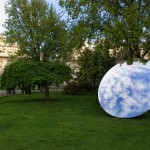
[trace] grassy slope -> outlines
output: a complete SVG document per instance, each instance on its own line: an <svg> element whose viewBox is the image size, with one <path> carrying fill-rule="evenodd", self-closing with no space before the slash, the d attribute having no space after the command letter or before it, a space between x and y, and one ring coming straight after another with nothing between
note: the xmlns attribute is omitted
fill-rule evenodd
<svg viewBox="0 0 150 150"><path fill-rule="evenodd" d="M0 100L0 150L131 150L150 150L150 144L149 140L150 136L150 112L149 112L138 118L132 119L118 119L110 116L105 113L100 107L98 103L97 97L94 95L69 96L63 95L57 92L52 92L51 94L52 102L48 103L42 101L43 95L39 94L25 95L19 95L7 97L1 97Z"/></svg>

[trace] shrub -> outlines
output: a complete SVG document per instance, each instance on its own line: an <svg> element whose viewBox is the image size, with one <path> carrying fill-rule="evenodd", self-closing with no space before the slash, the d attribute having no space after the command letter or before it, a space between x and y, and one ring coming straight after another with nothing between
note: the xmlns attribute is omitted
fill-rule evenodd
<svg viewBox="0 0 150 150"><path fill-rule="evenodd" d="M64 85L63 92L64 94L68 94L72 95L81 94L83 91L83 87L80 86L79 82L73 81L68 82L65 86Z"/></svg>

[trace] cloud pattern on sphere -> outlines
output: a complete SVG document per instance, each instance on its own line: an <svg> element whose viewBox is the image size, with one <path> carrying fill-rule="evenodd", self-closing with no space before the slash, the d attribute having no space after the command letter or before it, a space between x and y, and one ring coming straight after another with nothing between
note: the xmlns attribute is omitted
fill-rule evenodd
<svg viewBox="0 0 150 150"><path fill-rule="evenodd" d="M150 62L144 65L144 64L138 62L134 62L132 65L128 65L125 63L121 64L123 65L118 64L109 70L103 78L99 86L98 93L98 95L99 101L103 109L109 114L116 117L121 118L130 118L138 116L144 113L150 109Z"/></svg>

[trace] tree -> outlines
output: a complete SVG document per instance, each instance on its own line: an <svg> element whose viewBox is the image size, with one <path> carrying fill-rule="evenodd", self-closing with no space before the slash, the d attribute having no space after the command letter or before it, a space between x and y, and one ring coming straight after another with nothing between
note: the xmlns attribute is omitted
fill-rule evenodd
<svg viewBox="0 0 150 150"><path fill-rule="evenodd" d="M60 62L64 62L68 53L68 34L67 27L65 23L56 12L53 7L52 5L48 5L44 0L8 0L8 2L6 5L6 12L8 16L8 18L5 23L4 26L6 29L5 34L7 42L12 43L17 43L19 47L18 55L21 57L25 57L30 59L36 62L43 62L43 64L47 62L55 63L59 61ZM49 90L48 81L45 81L45 91L47 91L47 96Z"/></svg>
<svg viewBox="0 0 150 150"><path fill-rule="evenodd" d="M98 40L104 39L110 42L107 42L114 51L122 50L122 54L124 55L124 59L128 61L128 60L133 61L134 58L143 58L150 50L148 45L150 38L150 4L149 0L133 0L129 1L119 0L115 1L109 0L104 1L102 0L94 0L96 1L88 0L82 0L74 1L60 0L60 5L65 8L69 16L73 22L77 22L72 26L79 28L84 25L86 29L79 35L85 35L86 33L86 38L83 39L100 39ZM145 51L141 56L141 50Z"/></svg>
<svg viewBox="0 0 150 150"><path fill-rule="evenodd" d="M24 60L20 59L22 60L17 60L13 62L5 68L4 72L2 75L1 82L1 86L5 89L9 90L10 89L14 89L17 87L18 87L23 90L27 93L29 88L31 89L31 86L37 85L41 85L45 84L45 82L49 84L47 85L56 85L62 83L71 79L71 70L68 66L61 63L39 62L35 62L30 60ZM45 100L49 100L49 91L45 91Z"/></svg>
<svg viewBox="0 0 150 150"><path fill-rule="evenodd" d="M25 91L25 93L30 93L31 91L26 89L30 89L32 84L31 82L34 77L34 70L35 66L30 62L30 63L26 61L22 61L18 60L19 61L16 61L9 65L5 67L4 72L2 75L1 82L1 84L2 88L7 89L7 91L11 90L12 89L16 89L14 88L18 87L23 91Z"/></svg>
<svg viewBox="0 0 150 150"><path fill-rule="evenodd" d="M114 66L115 62L113 58L110 57L108 51L106 51L104 47L100 46L97 46L94 51L92 51L88 49L87 48L79 58L78 60L79 70L79 82L82 84L87 85L91 88L89 89L94 89L94 90L98 88L99 84L99 83L102 78L110 68Z"/></svg>
<svg viewBox="0 0 150 150"><path fill-rule="evenodd" d="M54 61L60 59L64 59L66 51L67 45L67 31L65 22L61 20L60 16L56 13L52 5L49 6L44 0L9 0L7 5L6 6L6 12L8 16L4 25L6 29L5 34L7 41L7 42L12 43L17 42L18 46L19 44L20 51L18 51L20 55L26 55L30 58L36 61L50 61L48 60Z"/></svg>

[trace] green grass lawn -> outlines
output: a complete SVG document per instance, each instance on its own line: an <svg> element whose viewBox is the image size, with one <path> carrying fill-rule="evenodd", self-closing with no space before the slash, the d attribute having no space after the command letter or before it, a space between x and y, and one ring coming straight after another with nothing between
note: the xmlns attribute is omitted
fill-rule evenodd
<svg viewBox="0 0 150 150"><path fill-rule="evenodd" d="M150 111L140 117L132 119L119 119L112 117L108 115L103 111L99 105L98 101L97 96L93 94L70 96L63 95L59 92L51 92L51 102L43 102L43 94L19 95L4 97L0 97L0 150L150 150Z"/></svg>

